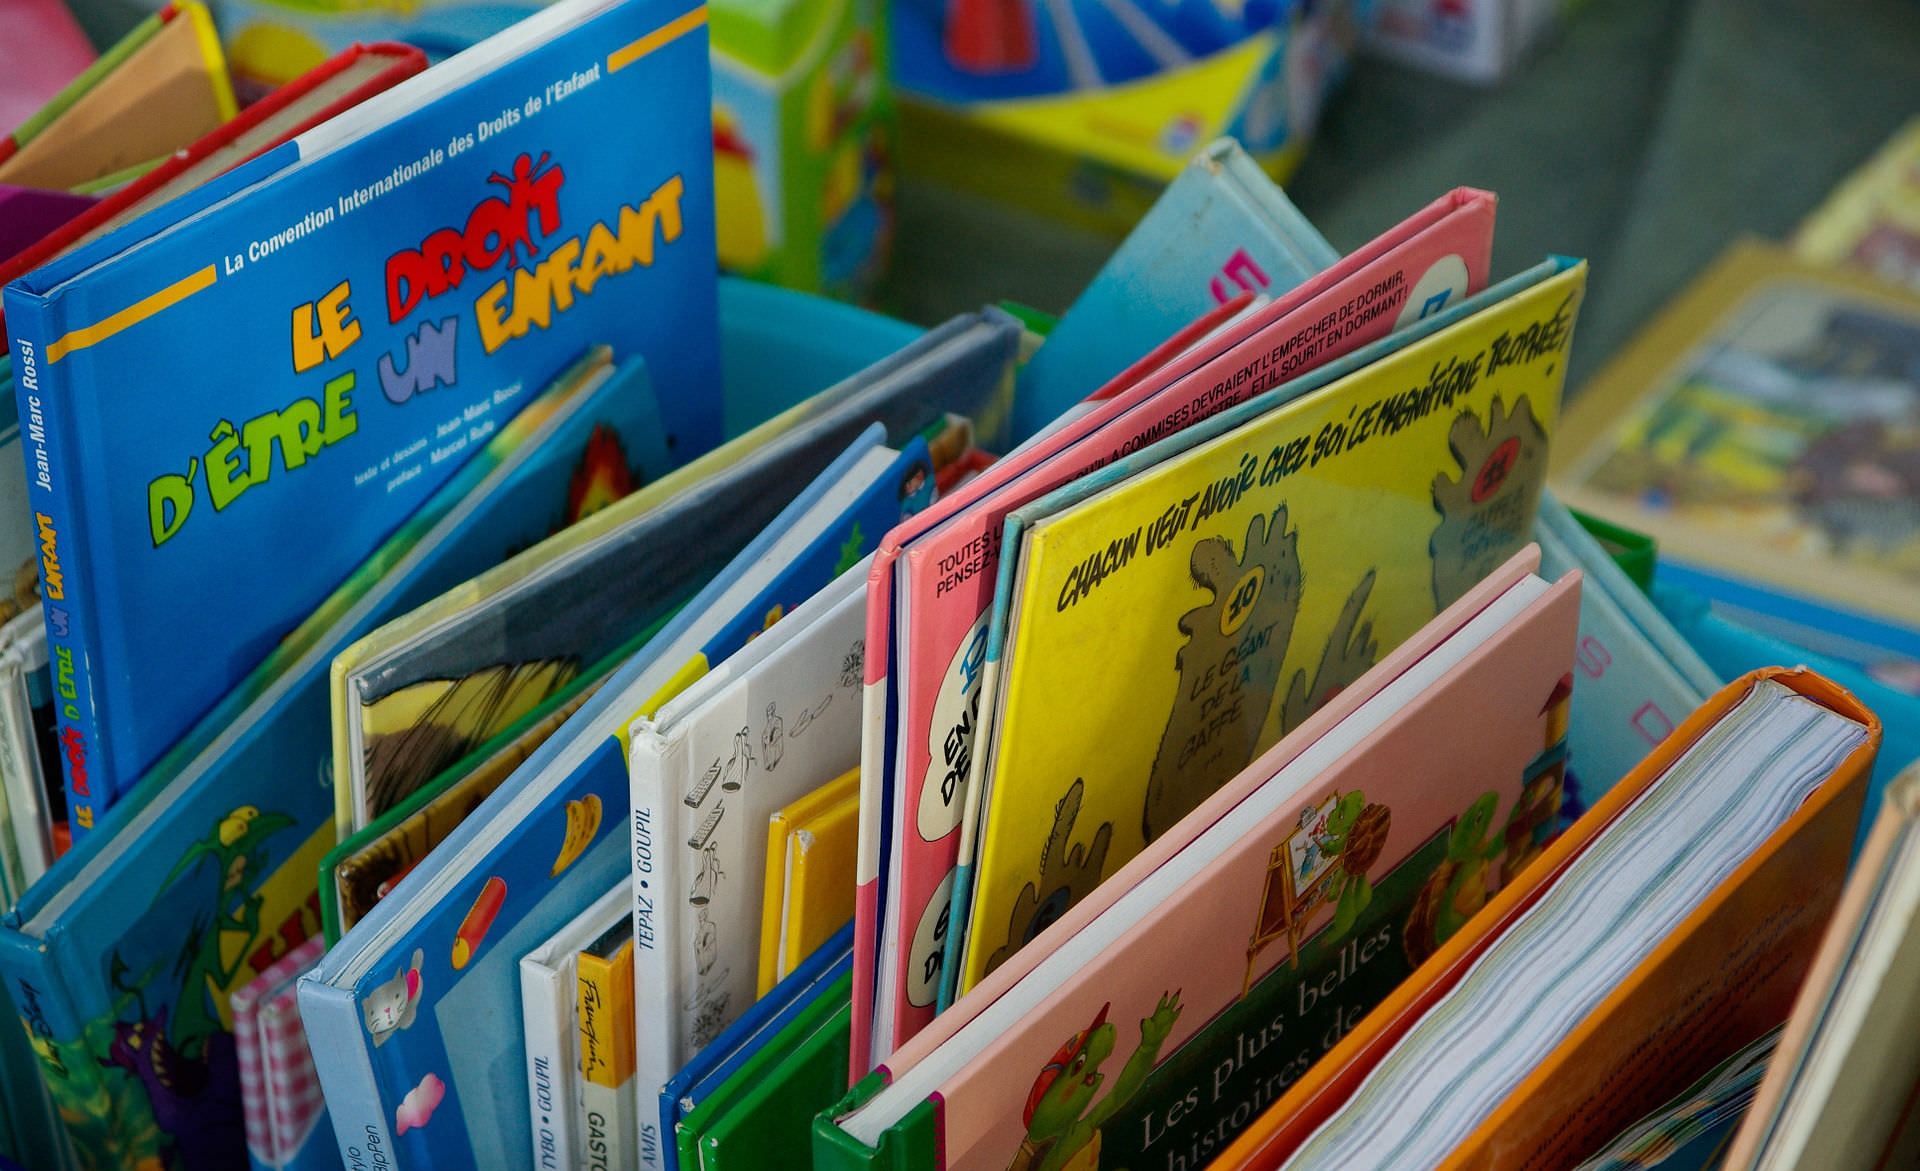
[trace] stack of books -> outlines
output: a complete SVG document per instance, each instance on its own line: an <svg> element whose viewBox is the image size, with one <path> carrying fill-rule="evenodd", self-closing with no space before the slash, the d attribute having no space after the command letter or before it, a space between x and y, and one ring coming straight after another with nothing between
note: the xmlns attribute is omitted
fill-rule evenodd
<svg viewBox="0 0 1920 1171"><path fill-rule="evenodd" d="M1572 512L1550 489L1633 527L1658 518L1577 475L1602 435L1681 504L1705 499L1673 451L1751 484L1763 459L1802 459L1797 515L1886 546L1915 376L1892 325L1809 311L1801 285L1708 357L1783 400L1812 378L1828 415L1802 409L1796 454L1739 439L1754 414L1689 390L1694 410L1610 430L1588 420L1625 394L1598 389L1562 418L1588 267L1566 256L1495 272L1493 193L1442 191L1350 252L1333 249L1232 139L1201 148L1062 317L991 304L925 330L794 292L722 277L707 8L684 0L561 0L434 64L401 47L352 47L181 148L134 140L163 161L27 244L4 300L19 459L11 620L0 632L0 976L20 1024L0 1051L7 1150L52 1168L1336 1167L1900 1166L1914 1154L1916 905L1912 696L1844 686L1770 631L1644 576L1653 551L1636 532ZM50 115L14 137L64 168L99 143ZM184 0L103 60L106 72L199 18ZM1874 439L1833 477L1813 453L1870 424ZM1881 596L1859 550L1838 605ZM1747 536L1734 549L1776 563L1807 551Z"/></svg>

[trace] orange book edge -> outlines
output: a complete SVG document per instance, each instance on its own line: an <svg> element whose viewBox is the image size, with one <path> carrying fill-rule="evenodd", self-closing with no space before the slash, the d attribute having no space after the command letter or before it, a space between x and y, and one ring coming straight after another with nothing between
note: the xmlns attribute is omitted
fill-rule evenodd
<svg viewBox="0 0 1920 1171"><path fill-rule="evenodd" d="M1867 727L1868 735L1823 784L1668 936L1621 987L1608 995L1456 1150L1444 1166L1478 1165L1492 1136L1513 1122L1519 1110L1537 1108L1535 1093L1580 1047L1669 955L1686 944L1694 925L1714 914L1811 824L1831 817L1841 820L1839 865L1843 868L1881 735L1879 719L1847 691L1806 668L1772 668L1752 672L1728 685L1701 706L1405 982L1311 1068L1307 1074L1220 1154L1216 1166L1275 1167L1285 1161L1353 1094L1381 1059L1466 973L1486 949L1517 922L1595 839L1759 682L1770 679Z"/></svg>

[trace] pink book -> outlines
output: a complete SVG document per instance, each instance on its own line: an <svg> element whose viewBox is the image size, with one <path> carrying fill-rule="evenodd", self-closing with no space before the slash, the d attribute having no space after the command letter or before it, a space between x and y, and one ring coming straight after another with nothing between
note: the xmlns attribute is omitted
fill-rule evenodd
<svg viewBox="0 0 1920 1171"><path fill-rule="evenodd" d="M1099 1165L1188 1167L1204 1165L1544 848L1559 823L1579 593L1577 573L1551 585L1511 564L1416 636L1414 653L1396 653L1362 680L1363 700L1343 699L1280 743L1060 921L941 1020L939 1041L918 1043L889 1066L890 1080L857 1089L825 1139L861 1165L897 1165L899 1153L934 1151L945 1169Z"/></svg>
<svg viewBox="0 0 1920 1171"><path fill-rule="evenodd" d="M36 113L97 58L91 45L63 0L8 0L0 6L0 135L9 132Z"/></svg>
<svg viewBox="0 0 1920 1171"><path fill-rule="evenodd" d="M854 1047L854 1065L878 1061L934 1017L941 975L940 955L953 871L959 855L987 613L992 605L1001 529L1007 513L1100 466L1385 336L1398 327L1485 288L1496 204L1492 194L1459 188L1282 297L1236 320L1122 390L1004 461L990 484L985 478L891 534L883 548L899 546L884 579L878 559L870 577L868 647L888 647L905 669L891 680L890 698L894 748L884 770L863 768L863 799L872 775L875 809L883 791L893 796L889 823L874 844L887 855L875 868L887 876L871 913L879 925L872 1034L868 1048Z"/></svg>
<svg viewBox="0 0 1920 1171"><path fill-rule="evenodd" d="M258 1165L277 1166L298 1151L323 1114L324 1104L297 1008L296 989L298 978L318 963L325 950L324 938L314 935L234 993L230 1000L241 1086L247 1147Z"/></svg>

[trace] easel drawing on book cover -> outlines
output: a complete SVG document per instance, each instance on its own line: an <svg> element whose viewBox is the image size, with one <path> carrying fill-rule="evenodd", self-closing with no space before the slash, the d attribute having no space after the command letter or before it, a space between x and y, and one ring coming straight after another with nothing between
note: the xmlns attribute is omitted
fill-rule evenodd
<svg viewBox="0 0 1920 1171"><path fill-rule="evenodd" d="M1392 814L1386 805L1367 802L1359 791L1331 795L1319 806L1302 810L1299 828L1273 849L1268 860L1267 880L1253 934L1249 941L1242 997L1252 988L1259 953L1283 935L1287 938L1290 965L1299 970L1300 926L1324 902L1338 905L1328 939L1336 939L1350 930L1373 897L1367 871L1379 857L1387 840Z"/></svg>

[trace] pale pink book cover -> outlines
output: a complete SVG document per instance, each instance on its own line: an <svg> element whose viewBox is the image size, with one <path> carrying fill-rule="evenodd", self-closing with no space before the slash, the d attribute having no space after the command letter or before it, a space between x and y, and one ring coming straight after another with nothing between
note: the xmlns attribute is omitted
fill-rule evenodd
<svg viewBox="0 0 1920 1171"><path fill-rule="evenodd" d="M949 1038L1106 909L1124 892L1132 889L1335 726L1457 632L1518 581L1539 569L1539 546L1529 545L1455 602L1282 739L1194 811L1132 859L1083 901L1075 904L1029 946L1017 952L882 1063L889 1081L898 1077Z"/></svg>
<svg viewBox="0 0 1920 1171"><path fill-rule="evenodd" d="M1063 1165L1202 1166L1538 852L1557 828L1564 789L1565 718L1578 615L1579 575L1569 573L1469 656L1257 822L1167 898L1144 910L1115 901L1107 915L1138 913L1124 933L1082 965L1020 1021L991 1039L936 1093L946 1168L965 1171L1067 1160ZM1250 769L1273 776L1280 746Z"/></svg>
<svg viewBox="0 0 1920 1171"><path fill-rule="evenodd" d="M977 719L979 670L985 656L985 621L992 607L1001 529L1007 513L1092 470L1376 340L1486 286L1496 203L1490 194L1462 189L1449 194L1316 277L1240 321L1057 435L1051 444L1032 450L1016 478L1005 477L903 550L898 571L909 629L895 631L904 667L894 705L901 714L894 757L895 803L889 834L889 883L879 920L896 930L882 939L880 962L894 969L879 985L896 993L876 1011L893 1013L894 1044L906 1041L933 1019L950 885L961 846L966 777Z"/></svg>

